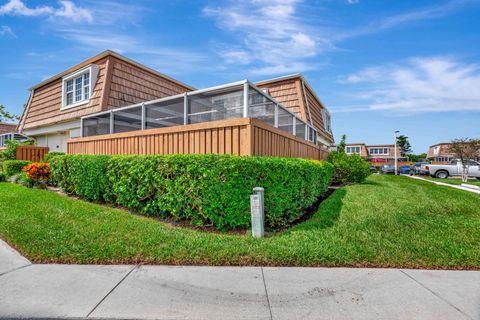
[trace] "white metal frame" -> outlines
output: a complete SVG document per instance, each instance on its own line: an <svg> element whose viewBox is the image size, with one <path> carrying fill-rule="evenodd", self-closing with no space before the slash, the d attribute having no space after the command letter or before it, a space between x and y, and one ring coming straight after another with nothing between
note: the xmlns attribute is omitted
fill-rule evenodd
<svg viewBox="0 0 480 320"><path fill-rule="evenodd" d="M184 119L184 125L188 124L188 118L191 114L188 113L189 101L188 97L206 93L213 93L224 90L231 89L238 87L238 89L243 91L242 114L244 118L248 117L249 95L251 90L255 91L265 97L275 105L274 118L274 127L278 128L278 110L281 108L292 116L293 124L293 135L296 135L296 119L305 124L305 135L304 139L311 142L316 143L317 137L317 130L312 126L285 107L278 102L266 92L258 88L246 79L241 81L235 82L208 88L189 92L140 103L93 114L87 116L81 117L81 136L84 137L84 120L90 118L106 114L110 114L110 134L114 132L114 113L121 111L135 108L141 106L142 108L142 130L145 129L146 114L145 109L154 104L161 102L177 99L183 97L184 101L184 111L183 115ZM309 140L309 132L313 129L313 140Z"/></svg>

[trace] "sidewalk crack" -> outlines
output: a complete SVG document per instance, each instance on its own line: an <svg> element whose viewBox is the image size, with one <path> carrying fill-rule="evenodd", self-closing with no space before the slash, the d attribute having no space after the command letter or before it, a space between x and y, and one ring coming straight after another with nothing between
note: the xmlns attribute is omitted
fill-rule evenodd
<svg viewBox="0 0 480 320"><path fill-rule="evenodd" d="M131 270L130 269L127 273L109 292L101 299L87 315L86 318L89 318L90 316L99 306L120 284L137 268L141 265L136 264Z"/></svg>
<svg viewBox="0 0 480 320"><path fill-rule="evenodd" d="M427 290L435 296L452 307L459 312L468 318L473 320L473 318L457 307L452 303L447 300L432 290L420 282L412 276L410 275L406 272L400 269L398 269L399 271L408 277L422 287Z"/></svg>
<svg viewBox="0 0 480 320"><path fill-rule="evenodd" d="M27 264L10 270L2 273L0 273L0 276L2 276L19 270L33 265L32 263L28 264Z"/></svg>
<svg viewBox="0 0 480 320"><path fill-rule="evenodd" d="M269 310L270 315L270 319L273 320L273 317L270 302L268 293L266 285L265 278L264 274L263 267L260 267L262 273L262 277L265 291L267 301L267 305Z"/></svg>

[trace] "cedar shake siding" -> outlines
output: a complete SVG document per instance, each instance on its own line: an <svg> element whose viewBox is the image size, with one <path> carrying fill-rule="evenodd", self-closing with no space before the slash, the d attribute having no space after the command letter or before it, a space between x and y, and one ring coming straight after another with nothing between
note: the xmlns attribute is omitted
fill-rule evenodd
<svg viewBox="0 0 480 320"><path fill-rule="evenodd" d="M15 124L1 123L0 121L0 134L16 132L16 129L17 125Z"/></svg>
<svg viewBox="0 0 480 320"><path fill-rule="evenodd" d="M450 163L450 161L454 159L454 155L450 150L451 143L440 143L430 146L427 153L427 159L433 164L445 164Z"/></svg>
<svg viewBox="0 0 480 320"><path fill-rule="evenodd" d="M80 136L80 117L136 103L166 97L195 89L136 62L111 51L105 51L96 56L86 60L67 70L37 85L30 89L31 93L18 127L20 132L35 138L39 146L49 147L51 151L59 151L66 152L68 139ZM63 106L63 94L65 77L72 77L90 67L90 72L82 87L82 99L84 95L83 86L89 85L91 89L87 100Z"/></svg>
<svg viewBox="0 0 480 320"><path fill-rule="evenodd" d="M32 128L79 118L82 116L101 111L101 101L102 91L105 81L107 62L107 58L92 63L99 67L99 71L97 79L93 87L93 92L91 98L87 103L74 107L63 110L61 110L62 104L62 78L59 78L39 88L34 89L31 100L27 108L25 119L23 123L22 130L26 130Z"/></svg>
<svg viewBox="0 0 480 320"><path fill-rule="evenodd" d="M312 90L308 83L301 74L296 74L275 79L263 81L256 83L257 87L268 90L268 94L278 101L280 103L305 121L313 126L318 132L324 143L329 144L333 144L334 141L332 133L325 128L326 123L325 123L322 115L329 112L327 110Z"/></svg>
<svg viewBox="0 0 480 320"><path fill-rule="evenodd" d="M105 110L115 108L126 106L138 103L157 99L182 93L187 91L191 91L191 88L177 84L163 77L158 76L119 59L113 58L112 72L108 97L108 104Z"/></svg>
<svg viewBox="0 0 480 320"><path fill-rule="evenodd" d="M31 97L21 121L21 129L24 130L76 119L86 115L114 108L126 106L140 102L152 100L181 93L194 89L186 86L133 64L128 60L116 54L105 52L106 57L92 61L88 64L82 63L68 71L71 74L91 64L99 67L99 72L95 84L92 84L93 88L92 96L87 103L61 110L62 106L62 77L58 76L52 81L32 90Z"/></svg>

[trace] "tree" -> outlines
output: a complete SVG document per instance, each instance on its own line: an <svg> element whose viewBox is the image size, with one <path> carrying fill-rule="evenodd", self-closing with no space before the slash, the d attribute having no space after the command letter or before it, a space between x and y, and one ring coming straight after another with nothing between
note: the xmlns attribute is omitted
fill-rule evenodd
<svg viewBox="0 0 480 320"><path fill-rule="evenodd" d="M404 156L408 154L412 153L412 151L411 146L408 140L408 137L404 135L401 135L397 137L397 144L400 149L401 156Z"/></svg>
<svg viewBox="0 0 480 320"><path fill-rule="evenodd" d="M19 118L19 117L6 111L6 109L1 103L0 106L0 122L2 122L8 120L12 121L20 119Z"/></svg>
<svg viewBox="0 0 480 320"><path fill-rule="evenodd" d="M458 139L451 140L450 152L454 154L458 158L462 164L462 181L467 183L468 179L468 171L471 164L471 160L475 159L480 157L480 139L462 138Z"/></svg>
<svg viewBox="0 0 480 320"><path fill-rule="evenodd" d="M418 162L427 158L427 154L425 153L421 153L423 154L409 154L408 157L411 162Z"/></svg>
<svg viewBox="0 0 480 320"><path fill-rule="evenodd" d="M346 135L344 134L341 136L341 140L338 146L338 152L340 152L345 153L346 141Z"/></svg>

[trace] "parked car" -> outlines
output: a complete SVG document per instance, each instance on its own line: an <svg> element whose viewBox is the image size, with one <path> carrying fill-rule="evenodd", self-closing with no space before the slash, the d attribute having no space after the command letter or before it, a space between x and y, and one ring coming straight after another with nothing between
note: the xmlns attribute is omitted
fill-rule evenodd
<svg viewBox="0 0 480 320"><path fill-rule="evenodd" d="M399 169L399 172L402 174L409 174L411 170L411 167L408 165L403 165L405 166L401 166Z"/></svg>
<svg viewBox="0 0 480 320"><path fill-rule="evenodd" d="M369 168L371 172L376 172L377 170L378 169L374 166L372 164Z"/></svg>
<svg viewBox="0 0 480 320"><path fill-rule="evenodd" d="M450 176L462 176L463 167L462 163L457 158L456 160L452 160L450 164L436 165L430 164L422 165L422 169L428 171L430 176L438 178L447 178ZM480 163L472 160L468 160L469 164L468 176L476 178L480 180Z"/></svg>
<svg viewBox="0 0 480 320"><path fill-rule="evenodd" d="M428 169L427 171L424 167L422 170L422 165L425 166L429 164L429 162L416 162L412 165L411 170L412 172L410 173L417 175L428 175Z"/></svg>
<svg viewBox="0 0 480 320"><path fill-rule="evenodd" d="M386 164L381 167L380 172L382 174L395 174L395 172L396 170L394 165L392 164Z"/></svg>

